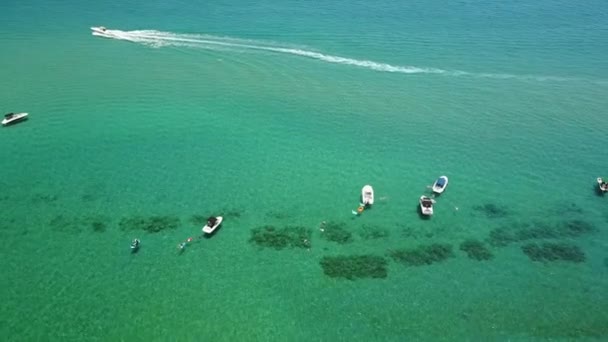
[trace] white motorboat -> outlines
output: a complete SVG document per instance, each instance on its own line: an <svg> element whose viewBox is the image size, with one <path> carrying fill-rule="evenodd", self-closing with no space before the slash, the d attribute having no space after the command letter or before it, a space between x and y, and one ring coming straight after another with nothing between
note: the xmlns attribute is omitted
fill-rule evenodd
<svg viewBox="0 0 608 342"><path fill-rule="evenodd" d="M140 246L140 240L136 238L132 241L131 248L132 252L135 253L137 252Z"/></svg>
<svg viewBox="0 0 608 342"><path fill-rule="evenodd" d="M373 189L371 185L365 185L362 189L361 195L362 205L366 206L370 206L373 205L374 201L374 193Z"/></svg>
<svg viewBox="0 0 608 342"><path fill-rule="evenodd" d="M597 180L600 191L604 192L608 192L608 179L606 180L600 177L598 177Z"/></svg>
<svg viewBox="0 0 608 342"><path fill-rule="evenodd" d="M28 113L8 113L4 115L4 119L2 120L2 124L3 126L7 126L24 120L27 119Z"/></svg>
<svg viewBox="0 0 608 342"><path fill-rule="evenodd" d="M446 176L440 176L435 182L432 187L432 191L435 193L440 194L444 191L448 184L448 177Z"/></svg>
<svg viewBox="0 0 608 342"><path fill-rule="evenodd" d="M212 233L219 227L223 220L223 216L218 216L216 217L209 217L207 223L202 229L203 232L207 234L211 234Z"/></svg>
<svg viewBox="0 0 608 342"><path fill-rule="evenodd" d="M91 29L93 32L102 33L100 34L105 34L107 33L107 29L103 26L98 26L100 27L91 27Z"/></svg>
<svg viewBox="0 0 608 342"><path fill-rule="evenodd" d="M419 202L421 211L423 215L427 215L428 216L433 215L433 205L436 201L431 198L424 195L420 197Z"/></svg>

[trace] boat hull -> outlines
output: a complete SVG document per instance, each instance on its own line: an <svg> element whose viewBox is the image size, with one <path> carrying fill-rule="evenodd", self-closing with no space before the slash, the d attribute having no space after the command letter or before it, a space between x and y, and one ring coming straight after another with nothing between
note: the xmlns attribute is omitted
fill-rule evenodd
<svg viewBox="0 0 608 342"><path fill-rule="evenodd" d="M430 216L433 215L433 204L430 205L432 206L426 206L422 203L426 200L430 200L431 201L433 200L425 196L421 196L419 200L419 206L422 214L426 216Z"/></svg>
<svg viewBox="0 0 608 342"><path fill-rule="evenodd" d="M448 177L446 176L440 176L435 182L432 187L432 191L435 193L440 194L444 191L448 184ZM443 186L440 186L439 184L440 180L443 180Z"/></svg>
<svg viewBox="0 0 608 342"><path fill-rule="evenodd" d="M90 28L93 32L102 33L100 34L104 34L108 31L103 27L90 27Z"/></svg>
<svg viewBox="0 0 608 342"><path fill-rule="evenodd" d="M373 205L374 203L374 191L371 185L365 185L362 189L361 196L361 200L363 205Z"/></svg>
<svg viewBox="0 0 608 342"><path fill-rule="evenodd" d="M602 184L604 184L604 182L603 178L599 177L597 179L598 186L600 191L603 192L608 192L608 185L607 185L603 187L602 188Z"/></svg>
<svg viewBox="0 0 608 342"><path fill-rule="evenodd" d="M18 114L14 114L11 118L5 118L2 120L2 124L3 126L7 126L26 120L28 116L28 113L16 113Z"/></svg>
<svg viewBox="0 0 608 342"><path fill-rule="evenodd" d="M215 218L217 219L217 220L214 226L210 227L211 226L205 225L202 229L203 233L210 234L212 234L221 224L223 220L223 216L219 216Z"/></svg>

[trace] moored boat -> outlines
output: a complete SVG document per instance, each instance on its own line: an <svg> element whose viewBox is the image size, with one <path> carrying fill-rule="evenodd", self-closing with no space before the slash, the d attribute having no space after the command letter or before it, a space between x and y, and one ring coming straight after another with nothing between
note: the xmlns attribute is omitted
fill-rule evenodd
<svg viewBox="0 0 608 342"><path fill-rule="evenodd" d="M207 223L202 229L203 232L207 234L211 234L219 227L223 220L222 216L213 217L213 216L208 218Z"/></svg>
<svg viewBox="0 0 608 342"><path fill-rule="evenodd" d="M362 205L365 206L369 206L373 205L374 201L374 191L371 185L365 185L362 189L361 195Z"/></svg>
<svg viewBox="0 0 608 342"><path fill-rule="evenodd" d="M433 215L433 206L435 202L436 201L431 198L424 195L420 197L419 202L421 213L424 215L429 216Z"/></svg>
<svg viewBox="0 0 608 342"><path fill-rule="evenodd" d="M598 177L597 180L597 181L600 191L604 192L608 192L608 179L604 180L602 177Z"/></svg>
<svg viewBox="0 0 608 342"><path fill-rule="evenodd" d="M435 193L440 194L444 191L448 184L448 177L446 176L440 176L435 182L432 187L432 191Z"/></svg>

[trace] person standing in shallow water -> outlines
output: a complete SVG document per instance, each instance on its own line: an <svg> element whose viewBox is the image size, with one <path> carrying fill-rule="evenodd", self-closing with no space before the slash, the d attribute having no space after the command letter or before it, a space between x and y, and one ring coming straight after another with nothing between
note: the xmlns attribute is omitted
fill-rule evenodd
<svg viewBox="0 0 608 342"><path fill-rule="evenodd" d="M134 238L136 239L133 239L131 246L131 248L133 252L137 251L140 245L140 240L138 238Z"/></svg>

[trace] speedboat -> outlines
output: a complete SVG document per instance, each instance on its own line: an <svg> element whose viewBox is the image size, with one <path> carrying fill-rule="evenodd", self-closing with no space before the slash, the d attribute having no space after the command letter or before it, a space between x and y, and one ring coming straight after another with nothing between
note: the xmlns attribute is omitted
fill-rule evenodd
<svg viewBox="0 0 608 342"><path fill-rule="evenodd" d="M207 221L207 223L202 229L203 232L207 234L211 234L212 233L219 227L223 220L223 216L219 216L215 217L209 217Z"/></svg>
<svg viewBox="0 0 608 342"><path fill-rule="evenodd" d="M603 180L603 178L599 177L598 176L597 180L599 188L602 192L608 192L608 178L607 180Z"/></svg>
<svg viewBox="0 0 608 342"><path fill-rule="evenodd" d="M91 27L91 29L93 32L102 33L100 34L104 34L108 31L107 30L104 26L101 26L97 27Z"/></svg>
<svg viewBox="0 0 608 342"><path fill-rule="evenodd" d="M432 191L435 193L440 194L444 191L448 184L448 177L446 176L440 176L435 182L432 187Z"/></svg>
<svg viewBox="0 0 608 342"><path fill-rule="evenodd" d="M374 193L373 189L371 185L365 185L362 189L361 197L362 201L362 205L366 206L370 206L373 205L374 201Z"/></svg>
<svg viewBox="0 0 608 342"><path fill-rule="evenodd" d="M419 202L421 211L423 215L427 215L428 216L433 215L433 205L436 201L431 198L424 195L420 197Z"/></svg>
<svg viewBox="0 0 608 342"><path fill-rule="evenodd" d="M28 113L8 113L4 115L4 119L2 120L2 124L3 126L7 126L18 122L27 119Z"/></svg>

